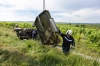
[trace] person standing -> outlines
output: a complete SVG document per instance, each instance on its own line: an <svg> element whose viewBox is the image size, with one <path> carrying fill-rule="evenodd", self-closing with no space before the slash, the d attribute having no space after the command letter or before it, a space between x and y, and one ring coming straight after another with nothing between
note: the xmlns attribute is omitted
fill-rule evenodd
<svg viewBox="0 0 100 66"><path fill-rule="evenodd" d="M32 37L35 41L36 40L37 34L37 30L34 30L32 33Z"/></svg>
<svg viewBox="0 0 100 66"><path fill-rule="evenodd" d="M68 30L66 33L66 34L61 33L61 31L59 31L59 33L63 40L62 47L63 54L64 52L65 54L69 52L70 48L71 43L72 44L72 48L75 48L75 42L73 37L72 36L72 30Z"/></svg>

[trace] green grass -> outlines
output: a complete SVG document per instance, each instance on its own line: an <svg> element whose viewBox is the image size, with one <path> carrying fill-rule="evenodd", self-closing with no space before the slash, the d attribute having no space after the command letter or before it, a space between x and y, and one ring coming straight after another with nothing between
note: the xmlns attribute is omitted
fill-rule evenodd
<svg viewBox="0 0 100 66"><path fill-rule="evenodd" d="M19 40L17 36L16 37L16 33L13 30L13 29L8 28L4 27L0 27L0 66L100 66L100 64L95 60L91 60L87 59L84 57L71 53L68 55L63 54L61 50L59 50L59 49L44 45L41 45L39 41L37 40L38 41L31 40L33 39L27 40ZM85 48L86 49L85 47L81 48L79 47L81 47L80 45L78 46L79 48L76 48L75 51L77 50L79 51L78 49L80 49L81 52L81 49Z"/></svg>

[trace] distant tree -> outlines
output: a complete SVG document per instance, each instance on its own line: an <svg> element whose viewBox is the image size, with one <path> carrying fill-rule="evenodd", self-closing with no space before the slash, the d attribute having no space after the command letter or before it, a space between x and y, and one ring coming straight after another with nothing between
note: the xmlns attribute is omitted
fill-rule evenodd
<svg viewBox="0 0 100 66"><path fill-rule="evenodd" d="M76 23L75 27L79 27L78 23L77 25Z"/></svg>
<svg viewBox="0 0 100 66"><path fill-rule="evenodd" d="M68 24L71 25L71 23Z"/></svg>
<svg viewBox="0 0 100 66"><path fill-rule="evenodd" d="M85 28L85 25L81 25L81 27Z"/></svg>

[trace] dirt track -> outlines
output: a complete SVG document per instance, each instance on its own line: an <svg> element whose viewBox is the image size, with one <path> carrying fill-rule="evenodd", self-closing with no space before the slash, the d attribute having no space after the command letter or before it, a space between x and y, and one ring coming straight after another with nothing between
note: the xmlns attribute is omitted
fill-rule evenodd
<svg viewBox="0 0 100 66"><path fill-rule="evenodd" d="M86 58L87 59L91 60L95 60L99 62L100 64L100 59L98 59L94 57L90 56L80 53L74 52L76 51L71 51L73 49L69 50L72 52L71 53L78 55L79 55ZM57 48L61 50L62 50L62 48L58 46L54 47Z"/></svg>

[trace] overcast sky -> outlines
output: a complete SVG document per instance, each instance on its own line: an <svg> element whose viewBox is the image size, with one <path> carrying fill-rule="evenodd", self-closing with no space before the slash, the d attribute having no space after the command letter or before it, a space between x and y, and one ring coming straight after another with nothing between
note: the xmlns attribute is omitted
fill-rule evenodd
<svg viewBox="0 0 100 66"><path fill-rule="evenodd" d="M55 22L76 22L80 23L82 22L84 23L89 22L93 22L100 23L100 0L45 0L46 10L49 10L50 13L53 18L54 18ZM43 11L43 0L0 0L0 21L34 21L36 17L40 13Z"/></svg>

